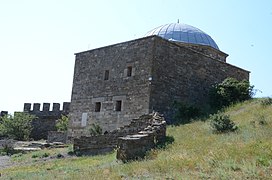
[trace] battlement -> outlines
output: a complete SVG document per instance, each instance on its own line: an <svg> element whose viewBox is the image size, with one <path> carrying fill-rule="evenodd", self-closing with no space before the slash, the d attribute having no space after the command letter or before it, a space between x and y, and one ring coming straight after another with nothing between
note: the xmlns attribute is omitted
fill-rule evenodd
<svg viewBox="0 0 272 180"><path fill-rule="evenodd" d="M67 115L69 113L70 107L70 102L63 102L62 110L60 110L60 103L53 103L53 107L51 111L50 110L50 103L43 103L42 107L42 111L41 108L41 104L39 103L33 103L33 107L31 103L24 103L24 107L23 111L32 114L39 116L46 116L51 115L62 114Z"/></svg>
<svg viewBox="0 0 272 180"><path fill-rule="evenodd" d="M2 117L8 114L8 111L1 111L0 113L0 117Z"/></svg>
<svg viewBox="0 0 272 180"><path fill-rule="evenodd" d="M30 136L36 140L41 139L46 139L49 131L56 131L56 126L55 126L58 119L60 119L62 115L68 115L70 110L70 102L64 102L62 106L62 111L60 108L60 104L58 103L53 103L53 106L51 106L50 107L50 103L43 103L42 106L42 110L41 108L41 104L39 103L32 103L34 104L28 103L24 103L24 107L23 111L36 116L36 118L32 123L33 129Z"/></svg>

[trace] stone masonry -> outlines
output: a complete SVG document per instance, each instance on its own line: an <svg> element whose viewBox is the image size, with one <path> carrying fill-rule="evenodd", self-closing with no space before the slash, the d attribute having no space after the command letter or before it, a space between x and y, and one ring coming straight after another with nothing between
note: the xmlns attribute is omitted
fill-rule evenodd
<svg viewBox="0 0 272 180"><path fill-rule="evenodd" d="M40 103L34 103L33 105L33 109L31 108L32 104L30 103L25 103L24 106L24 112L28 112L29 114L34 115L38 118L32 121L33 129L30 137L34 139L35 140L43 139L47 139L48 133L50 131L56 131L56 127L55 127L57 120L61 118L61 115L66 115L66 117L69 113L69 108L70 104L69 102L65 102L64 101L62 110L60 110L60 104L58 103L53 103L53 107L51 111L50 110L50 103L43 103L42 111Z"/></svg>
<svg viewBox="0 0 272 180"><path fill-rule="evenodd" d="M67 142L67 132L61 131L48 131L47 141L48 143L59 142L66 144Z"/></svg>
<svg viewBox="0 0 272 180"><path fill-rule="evenodd" d="M2 117L6 115L8 115L8 111L1 111L0 113L0 117Z"/></svg>
<svg viewBox="0 0 272 180"><path fill-rule="evenodd" d="M141 131L136 134L130 135L126 135L128 136L118 138L117 153L117 159L121 160L124 162L131 160L143 159L145 156L147 151L148 151L156 147L156 145L165 143L166 133L166 122L165 122L163 117L162 117L157 113L153 113L152 116L152 123L142 131Z"/></svg>
<svg viewBox="0 0 272 180"><path fill-rule="evenodd" d="M123 126L130 124L130 120L139 117L140 115L150 113L149 104L149 78L151 77L152 51L145 51L151 48L153 43L152 41L143 40L141 41L133 41L97 49L76 54L76 59L71 102L70 125L69 132L70 136L79 137L88 133L88 129L91 124L96 123L100 125L104 131L111 131ZM96 106L99 106L100 102L100 108L96 110ZM108 71L108 79L105 77ZM118 108L118 102L120 103Z"/></svg>
<svg viewBox="0 0 272 180"><path fill-rule="evenodd" d="M172 43L163 39L155 38L154 44L155 48L153 64L152 75L153 80L150 89L150 108L163 114L168 122L173 118L173 110L172 105L174 100L180 101L184 103L196 106L202 109L210 108L207 105L209 101L209 91L212 85L222 82L225 78L230 77L236 78L238 80L249 80L249 72L240 68L236 67L225 62L220 59L214 59L201 52L196 51L196 48L192 49L177 43ZM204 47L200 46L198 47L203 49ZM210 47L206 48L210 50Z"/></svg>
<svg viewBox="0 0 272 180"><path fill-rule="evenodd" d="M135 152L139 152L137 156L145 154L145 152L151 148L153 148L155 144L159 143L163 143L165 141L166 131L166 123L163 118L157 113L153 113L148 115L143 115L138 118L132 120L130 124L113 131L107 133L102 135L90 136L83 136L79 138L73 138L74 146L74 151L79 153L83 155L94 155L107 153L112 151L117 148L118 143L119 152L117 158L122 160L126 158L132 159L131 154L132 149L127 149L125 144L127 139L131 140L129 142L133 141L133 136L135 141L133 147L139 145L139 147L135 149ZM142 141L144 138L146 143L139 143L138 138L142 136ZM124 140L120 139L120 137L124 137ZM126 137L129 135L130 137ZM137 135L138 139L136 137Z"/></svg>
<svg viewBox="0 0 272 180"><path fill-rule="evenodd" d="M126 125L130 124L131 120L138 117L143 114L147 114L156 111L164 115L167 122L171 122L174 113L172 106L174 101L178 101L205 109L209 108L208 105L208 96L210 88L213 84L221 82L227 77L231 77L241 80L249 80L249 72L226 62L227 54L216 49L202 45L197 45L187 44L169 41L157 36L147 37L108 46L75 54L76 55L70 113L70 119L68 136L73 137L78 137L87 135L91 124L95 123L100 125L104 132L113 130Z"/></svg>

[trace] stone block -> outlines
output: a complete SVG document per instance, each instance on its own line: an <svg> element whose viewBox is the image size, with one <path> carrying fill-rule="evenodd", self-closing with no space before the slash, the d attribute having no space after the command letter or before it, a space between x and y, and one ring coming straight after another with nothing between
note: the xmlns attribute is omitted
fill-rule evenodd
<svg viewBox="0 0 272 180"><path fill-rule="evenodd" d="M43 103L43 110L41 111L48 112L49 112L50 108L50 103Z"/></svg>
<svg viewBox="0 0 272 180"><path fill-rule="evenodd" d="M31 110L31 103L24 103L24 107L23 111L26 112L30 112Z"/></svg>
<svg viewBox="0 0 272 180"><path fill-rule="evenodd" d="M56 111L60 111L60 104L58 103L53 103L53 111L58 112Z"/></svg>
<svg viewBox="0 0 272 180"><path fill-rule="evenodd" d="M35 112L41 111L40 110L40 103L34 103L33 110Z"/></svg>
<svg viewBox="0 0 272 180"><path fill-rule="evenodd" d="M49 131L48 134L47 141L48 143L59 142L66 143L67 141L67 132L50 131Z"/></svg>

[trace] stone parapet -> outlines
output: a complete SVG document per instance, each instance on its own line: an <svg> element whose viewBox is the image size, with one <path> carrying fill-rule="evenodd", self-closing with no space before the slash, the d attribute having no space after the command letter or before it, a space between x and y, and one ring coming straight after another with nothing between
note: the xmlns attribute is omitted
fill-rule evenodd
<svg viewBox="0 0 272 180"><path fill-rule="evenodd" d="M24 106L23 111L26 112L30 113L30 114L38 116L38 117L43 116L57 116L61 114L63 114L68 115L70 106L70 102L65 102L64 101L62 110L60 110L60 104L58 103L53 103L53 107L51 111L50 110L50 103L43 103L42 110L41 109L41 104L39 103L33 103L33 109L31 109L32 105L31 103L24 103Z"/></svg>
<svg viewBox="0 0 272 180"><path fill-rule="evenodd" d="M8 111L1 111L0 113L0 117L2 117L6 115L8 115Z"/></svg>
<svg viewBox="0 0 272 180"><path fill-rule="evenodd" d="M41 109L41 104L39 103L33 103L33 107L31 103L24 103L24 106L23 111L35 116L37 117L32 122L33 129L30 136L32 138L35 140L43 139L47 139L49 134L47 133L50 131L55 131L57 130L55 126L57 122L57 120L61 118L62 114L63 115L67 116L69 113L70 103L68 102L64 102L62 107L62 111L60 108L60 104L58 103L53 103L53 106L51 111L50 108L50 103L43 103L42 110Z"/></svg>

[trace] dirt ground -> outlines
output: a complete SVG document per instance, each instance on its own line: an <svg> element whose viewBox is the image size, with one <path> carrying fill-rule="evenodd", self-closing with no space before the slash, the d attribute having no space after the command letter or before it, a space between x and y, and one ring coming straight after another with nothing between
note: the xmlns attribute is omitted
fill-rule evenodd
<svg viewBox="0 0 272 180"><path fill-rule="evenodd" d="M13 164L11 161L9 156L0 156L0 170L8 167L12 166Z"/></svg>

